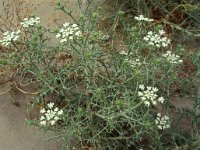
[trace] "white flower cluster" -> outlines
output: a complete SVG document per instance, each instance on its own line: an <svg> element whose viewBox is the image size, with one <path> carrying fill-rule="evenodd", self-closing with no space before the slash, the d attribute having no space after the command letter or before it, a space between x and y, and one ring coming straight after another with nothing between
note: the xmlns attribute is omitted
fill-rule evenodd
<svg viewBox="0 0 200 150"><path fill-rule="evenodd" d="M59 110L56 106L56 108L54 108L54 103L49 103L47 104L48 108L47 110L44 108L41 109L40 112L42 115L40 118L40 125L44 126L47 125L55 125L56 122L60 119L61 119L62 113L63 115L63 110Z"/></svg>
<svg viewBox="0 0 200 150"><path fill-rule="evenodd" d="M131 67L135 68L136 66L140 66L141 64L140 60L139 59L131 60L125 59L126 61L130 63Z"/></svg>
<svg viewBox="0 0 200 150"><path fill-rule="evenodd" d="M33 27L31 26L38 25L40 22L40 18L38 17L33 17L29 19L28 18L24 18L23 21L22 23L21 21L21 25L26 28Z"/></svg>
<svg viewBox="0 0 200 150"><path fill-rule="evenodd" d="M151 22L155 20L147 18L146 18L142 15L138 15L140 16L135 16L135 19L139 21L144 21Z"/></svg>
<svg viewBox="0 0 200 150"><path fill-rule="evenodd" d="M60 42L63 43L68 41L68 39L71 40L73 40L75 36L76 37L80 37L82 35L80 30L77 24L71 24L67 22L64 24L63 23L63 28L60 29L59 33L56 34L57 39L58 38L61 38Z"/></svg>
<svg viewBox="0 0 200 150"><path fill-rule="evenodd" d="M157 113L157 118L156 116L155 124L157 125L158 129L162 130L168 128L170 128L170 122L169 117L165 115L166 116L163 116L162 118L161 113Z"/></svg>
<svg viewBox="0 0 200 150"><path fill-rule="evenodd" d="M121 55L126 55L127 57L128 54L129 53L123 50L118 53ZM130 54L132 54L131 52Z"/></svg>
<svg viewBox="0 0 200 150"><path fill-rule="evenodd" d="M145 88L146 87L142 84L140 85L139 86L140 91L138 91L138 95L143 102L144 102L145 106L149 107L152 103L152 105L157 105L157 102L163 103L164 102L164 98L162 97L158 97L158 95L156 94L158 91L158 89L154 87L148 86Z"/></svg>
<svg viewBox="0 0 200 150"><path fill-rule="evenodd" d="M9 46L7 45L11 44L12 41L16 41L19 37L20 30L19 30L15 32L12 32L8 31L3 33L3 37L4 36L2 40L0 40L0 44L4 45L5 46Z"/></svg>
<svg viewBox="0 0 200 150"><path fill-rule="evenodd" d="M150 45L154 46L154 45L159 48L162 47L167 47L168 45L169 43L170 45L170 39L166 38L168 37L164 37L162 36L166 33L165 32L164 30L159 30L158 33L150 31L149 31L147 36L143 38L147 43L148 41L148 45Z"/></svg>
<svg viewBox="0 0 200 150"><path fill-rule="evenodd" d="M119 54L123 55L127 55L129 54L125 51L120 51Z"/></svg>
<svg viewBox="0 0 200 150"><path fill-rule="evenodd" d="M174 54L173 55L171 51L167 51L166 53L162 55L162 56L166 58L167 60L168 61L173 64L176 64L184 62L180 59L180 56Z"/></svg>

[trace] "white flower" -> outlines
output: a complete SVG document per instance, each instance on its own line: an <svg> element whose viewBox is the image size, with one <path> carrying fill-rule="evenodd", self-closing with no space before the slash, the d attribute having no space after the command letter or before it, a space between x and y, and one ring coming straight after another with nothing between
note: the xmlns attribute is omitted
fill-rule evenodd
<svg viewBox="0 0 200 150"><path fill-rule="evenodd" d="M152 101L153 106L154 105L157 105L157 102L156 101Z"/></svg>
<svg viewBox="0 0 200 150"><path fill-rule="evenodd" d="M150 106L150 102L148 101L144 101L144 103L148 108Z"/></svg>
<svg viewBox="0 0 200 150"><path fill-rule="evenodd" d="M156 105L157 105L157 102L163 103L164 102L164 98L163 97L159 97L159 99L157 94L155 94L159 91L158 90L156 87L146 86L146 87L142 84L140 85L139 86L140 91L138 91L138 95L143 102L144 102L145 106L149 107L151 105L149 104Z"/></svg>
<svg viewBox="0 0 200 150"><path fill-rule="evenodd" d="M57 112L59 110L57 106L54 110L54 112Z"/></svg>
<svg viewBox="0 0 200 150"><path fill-rule="evenodd" d="M174 54L173 55L171 51L167 51L166 53L162 55L167 61L173 64L176 64L184 62L180 59L180 56Z"/></svg>
<svg viewBox="0 0 200 150"><path fill-rule="evenodd" d="M150 40L149 39L149 37L144 37L143 39L146 41Z"/></svg>
<svg viewBox="0 0 200 150"><path fill-rule="evenodd" d="M54 108L54 103L51 102L47 104L48 109L46 111L43 107L40 111L40 113L43 114L40 118L40 124L43 125L51 125L51 126L55 125L58 120L61 119L61 115L63 114L63 110L59 110L59 108L57 107Z"/></svg>
<svg viewBox="0 0 200 150"><path fill-rule="evenodd" d="M159 90L155 87L152 88L153 92L157 92Z"/></svg>
<svg viewBox="0 0 200 150"><path fill-rule="evenodd" d="M165 116L162 117L160 113L157 113L157 116L155 120L155 124L157 125L158 129L162 130L168 128L170 128L170 121L169 117L165 115Z"/></svg>
<svg viewBox="0 0 200 150"><path fill-rule="evenodd" d="M159 48L162 47L167 47L170 43L170 39L166 38L168 37L164 37L162 36L166 33L165 32L164 30L159 30L158 33L150 31L146 34L148 35L144 37L143 40L147 42L147 45L155 46Z"/></svg>
<svg viewBox="0 0 200 150"><path fill-rule="evenodd" d="M139 59L133 60L126 59L127 62L128 60L128 62L131 66L131 67L135 68L136 66L140 66L141 64Z"/></svg>
<svg viewBox="0 0 200 150"><path fill-rule="evenodd" d="M78 25L76 24L72 24L73 29L74 28L78 27Z"/></svg>
<svg viewBox="0 0 200 150"><path fill-rule="evenodd" d="M76 36L77 38L81 36L82 36L82 34L77 24L71 24L67 22L63 24L63 28L61 28L59 32L56 34L56 38L61 38L60 42L63 43L68 42L66 41L70 41L73 40Z"/></svg>
<svg viewBox="0 0 200 150"><path fill-rule="evenodd" d="M40 113L45 113L46 111L43 107L40 111Z"/></svg>
<svg viewBox="0 0 200 150"><path fill-rule="evenodd" d="M153 88L149 86L145 87L148 89L146 90L150 90L149 91Z"/></svg>
<svg viewBox="0 0 200 150"><path fill-rule="evenodd" d="M157 116L160 117L161 117L161 113L157 113Z"/></svg>
<svg viewBox="0 0 200 150"><path fill-rule="evenodd" d="M180 63L181 63L184 61L182 60L177 61Z"/></svg>
<svg viewBox="0 0 200 150"><path fill-rule="evenodd" d="M55 125L56 121L54 120L53 119L50 123L51 125Z"/></svg>
<svg viewBox="0 0 200 150"><path fill-rule="evenodd" d="M67 22L62 25L65 27L67 27L71 24Z"/></svg>
<svg viewBox="0 0 200 150"><path fill-rule="evenodd" d="M154 32L150 31L149 30L148 35L153 35L153 33Z"/></svg>
<svg viewBox="0 0 200 150"><path fill-rule="evenodd" d="M19 30L15 32L12 32L8 31L3 33L3 37L4 36L2 40L0 40L0 44L4 45L5 46L9 46L7 45L11 44L12 41L16 41L19 37L20 30Z"/></svg>
<svg viewBox="0 0 200 150"><path fill-rule="evenodd" d="M24 18L23 22L21 22L21 25L26 28L28 28L39 24L40 22L40 18L38 17L33 17L31 18L27 19L29 18Z"/></svg>
<svg viewBox="0 0 200 150"><path fill-rule="evenodd" d="M150 43L148 44L153 46L155 44L152 42L148 42Z"/></svg>
<svg viewBox="0 0 200 150"><path fill-rule="evenodd" d="M51 109L52 107L53 109L54 103L51 102L46 105Z"/></svg>
<svg viewBox="0 0 200 150"><path fill-rule="evenodd" d="M75 32L76 37L77 36L80 36L82 34L80 33L82 32L79 31Z"/></svg>
<svg viewBox="0 0 200 150"><path fill-rule="evenodd" d="M140 92L139 90L138 95L139 96L143 96L143 92Z"/></svg>
<svg viewBox="0 0 200 150"><path fill-rule="evenodd" d="M42 121L39 123L43 126L47 125L46 124L46 121Z"/></svg>
<svg viewBox="0 0 200 150"><path fill-rule="evenodd" d="M51 120L51 116L47 114L46 115L46 119L47 121Z"/></svg>
<svg viewBox="0 0 200 150"><path fill-rule="evenodd" d="M145 97L141 97L141 100L145 102L143 103L148 102L150 104L147 100L146 102L147 98Z"/></svg>
<svg viewBox="0 0 200 150"><path fill-rule="evenodd" d="M59 32L57 35L56 33L56 38L60 38L61 36L61 34Z"/></svg>
<svg viewBox="0 0 200 150"><path fill-rule="evenodd" d="M73 36L69 36L69 40L73 40Z"/></svg>
<svg viewBox="0 0 200 150"><path fill-rule="evenodd" d="M166 124L165 127L166 128L170 128L170 124Z"/></svg>
<svg viewBox="0 0 200 150"><path fill-rule="evenodd" d="M61 39L60 42L62 43L67 42L67 39Z"/></svg>
<svg viewBox="0 0 200 150"><path fill-rule="evenodd" d="M158 129L162 130L162 126L160 125L156 126L158 127Z"/></svg>
<svg viewBox="0 0 200 150"><path fill-rule="evenodd" d="M163 30L159 30L159 34L161 35L165 34L165 31Z"/></svg>
<svg viewBox="0 0 200 150"><path fill-rule="evenodd" d="M128 55L128 53L124 51L120 51L119 54L124 55Z"/></svg>
<svg viewBox="0 0 200 150"><path fill-rule="evenodd" d="M140 86L139 84L139 89L144 90L145 88L145 87L142 83Z"/></svg>
<svg viewBox="0 0 200 150"><path fill-rule="evenodd" d="M46 117L42 116L41 115L40 120L44 120L45 118Z"/></svg>
<svg viewBox="0 0 200 150"><path fill-rule="evenodd" d="M47 111L47 113L45 115L47 120L51 120L54 116L55 115L50 112L52 111Z"/></svg>
<svg viewBox="0 0 200 150"><path fill-rule="evenodd" d="M163 118L165 119L163 120L169 120L169 117L165 115Z"/></svg>
<svg viewBox="0 0 200 150"><path fill-rule="evenodd" d="M146 18L142 15L138 15L140 16L135 16L134 18L139 21L144 21L151 22L155 20L147 18Z"/></svg>
<svg viewBox="0 0 200 150"><path fill-rule="evenodd" d="M164 103L164 98L163 97L159 97L158 100L160 103Z"/></svg>
<svg viewBox="0 0 200 150"><path fill-rule="evenodd" d="M63 114L63 110L59 110L61 111L58 111L58 115L62 115Z"/></svg>
<svg viewBox="0 0 200 150"><path fill-rule="evenodd" d="M60 119L60 118L56 116L54 119L55 121L56 119L56 121Z"/></svg>

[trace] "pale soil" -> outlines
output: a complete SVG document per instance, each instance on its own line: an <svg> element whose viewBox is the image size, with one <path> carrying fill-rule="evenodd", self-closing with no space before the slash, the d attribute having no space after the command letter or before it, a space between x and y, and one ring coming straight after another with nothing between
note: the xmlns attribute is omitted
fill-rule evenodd
<svg viewBox="0 0 200 150"><path fill-rule="evenodd" d="M28 118L27 111L27 105L29 101L32 97L28 95L25 95L19 92L13 97L11 97L10 93L7 93L3 95L0 95L0 149L3 150L55 150L59 149L59 145L58 142L54 141L47 141L48 138L53 137L53 134L48 133L43 136L43 133L37 127L29 126L25 123L25 118ZM15 98L20 104L20 106L18 107L12 104L11 101L12 98ZM8 86L1 86L0 89L1 92L4 91L10 87Z"/></svg>

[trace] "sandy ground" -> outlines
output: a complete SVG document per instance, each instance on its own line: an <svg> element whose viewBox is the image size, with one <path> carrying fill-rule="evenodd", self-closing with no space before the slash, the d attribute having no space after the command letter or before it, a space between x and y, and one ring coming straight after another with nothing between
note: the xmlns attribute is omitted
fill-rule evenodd
<svg viewBox="0 0 200 150"><path fill-rule="evenodd" d="M30 96L22 94L23 93L18 93L15 97L20 104L20 106L18 107L12 104L11 101L11 96L8 92L7 94L1 95L0 96L0 150L55 150L59 149L59 145L57 142L53 141L47 141L47 138L54 136L51 134L46 134L43 137L43 133L36 127L26 125L25 118L29 117L27 115L27 107L28 99L30 99ZM7 86L1 86L0 89L1 92L7 89L9 87Z"/></svg>

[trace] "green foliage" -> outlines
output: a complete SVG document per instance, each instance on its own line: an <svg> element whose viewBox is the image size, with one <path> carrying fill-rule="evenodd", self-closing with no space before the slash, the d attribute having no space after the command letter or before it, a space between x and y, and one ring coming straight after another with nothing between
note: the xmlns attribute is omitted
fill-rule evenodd
<svg viewBox="0 0 200 150"><path fill-rule="evenodd" d="M16 50L4 57L11 58L6 62L2 61L1 65L5 63L17 68L18 75L29 76L27 80L38 84L39 88L38 103L44 105L48 104L46 100L49 95L56 95L54 98L49 100L65 112L63 116L54 126L42 126L38 120L33 121L31 124L39 126L45 130L53 130L58 134L57 138L61 139L63 144L63 149L109 149L113 150L118 149L174 149L179 146L181 147L188 146L194 149L198 148L200 143L199 138L199 93L195 91L198 86L194 84L199 82L200 69L199 62L200 53L196 51L190 54L186 53L182 46L157 47L154 45L149 45L143 38L151 31L160 32L165 26L161 23L147 22L132 20L126 21L126 14L120 9L115 15L111 39L105 40L104 33L98 30L99 22L101 18L101 12L97 11L83 10L80 3L81 16L79 20L72 17L72 12L67 9L59 2L56 7L63 11L72 18L79 28L82 34L80 37L74 36L73 40L68 40L62 43L57 43L49 46L46 33L55 35L59 33L59 29L50 30L38 25L23 30L26 36L15 43L13 41L11 47ZM158 88L157 95L164 97L165 101L156 105L151 105L147 107L139 95L142 84L149 86ZM171 103L172 99L177 93L195 100L194 109L176 110L175 111ZM126 49L117 49L112 45L112 41L117 33L115 28L119 23L125 37ZM170 128L160 130L155 122L157 113L160 113L170 116ZM182 78L184 64L186 56L196 68L194 75ZM189 132L184 132L180 127L177 120L179 115L191 118L190 128ZM182 63L172 63L162 55L169 50L180 57L184 62ZM105 51L104 43L109 42L108 51ZM151 1L152 3L161 5L159 1ZM126 51L123 55L116 51ZM134 5L133 1L126 1ZM160 37L162 38L168 34L166 33ZM177 114L173 119L173 113ZM167 6L161 8L163 9L168 8ZM188 89L194 89L189 92Z"/></svg>

